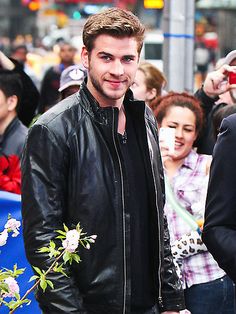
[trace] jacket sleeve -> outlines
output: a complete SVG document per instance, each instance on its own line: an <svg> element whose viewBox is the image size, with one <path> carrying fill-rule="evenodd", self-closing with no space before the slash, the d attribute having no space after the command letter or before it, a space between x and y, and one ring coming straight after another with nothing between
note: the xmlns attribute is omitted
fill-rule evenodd
<svg viewBox="0 0 236 314"><path fill-rule="evenodd" d="M164 262L162 272L163 279L162 282L162 298L163 303L160 309L161 312L166 311L179 311L185 309L184 295L183 292L181 282L177 274L175 266L173 261L173 257L171 252L170 241L168 226L166 217L164 214Z"/></svg>
<svg viewBox="0 0 236 314"><path fill-rule="evenodd" d="M21 65L16 61L12 59L10 59L14 62L15 66L15 67L14 71L20 75L23 87L23 90L21 99L20 103L17 108L18 117L24 125L28 127L32 121L36 113L37 108L39 103L39 92L36 87L32 80L24 71Z"/></svg>
<svg viewBox="0 0 236 314"><path fill-rule="evenodd" d="M23 154L22 165L22 203L23 233L27 258L32 266L36 266L44 270L48 269L52 262L48 255L36 252L40 247L48 245L50 240L55 240L55 230L63 228L63 219L65 214L66 208L67 172L67 148L65 143L62 139L58 139L47 127L36 123L30 130L26 142ZM48 288L44 294L40 288L36 291L36 296L40 306L44 314L73 313L87 313L81 309L81 298L69 269L67 267L66 271L70 277L63 276L61 273L49 273L48 278L54 283L54 289Z"/></svg>
<svg viewBox="0 0 236 314"><path fill-rule="evenodd" d="M234 114L228 118L224 119L221 128L220 133L213 154L213 159L210 172L210 178L206 203L205 220L203 231L202 238L208 249L218 263L221 268L225 270L235 283L236 281L236 197L236 169L235 165L236 157L236 151L235 147L236 139L236 118Z"/></svg>
<svg viewBox="0 0 236 314"><path fill-rule="evenodd" d="M203 90L203 88L201 88L195 92L194 96L201 102L201 106L203 110L205 117L208 118L208 116L210 113L212 109L215 104L215 102L220 98L218 97L212 98L206 95L206 94Z"/></svg>
<svg viewBox="0 0 236 314"><path fill-rule="evenodd" d="M207 96L203 90L203 88L200 88L195 94L194 96L199 100L203 111L204 117L204 125L201 131L197 140L194 144L197 148L197 152L201 154L206 154L211 155L215 141L213 130L212 117L213 111L215 107L215 103L219 98L220 97L212 98Z"/></svg>

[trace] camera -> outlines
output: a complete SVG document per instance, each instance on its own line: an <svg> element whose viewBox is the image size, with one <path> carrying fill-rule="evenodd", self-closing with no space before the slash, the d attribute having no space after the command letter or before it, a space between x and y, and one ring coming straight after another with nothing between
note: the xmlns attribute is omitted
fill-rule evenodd
<svg viewBox="0 0 236 314"><path fill-rule="evenodd" d="M167 148L168 148L170 153L174 153L175 147L175 128L163 127L161 127L159 131L159 141L164 143Z"/></svg>
<svg viewBox="0 0 236 314"><path fill-rule="evenodd" d="M232 84L236 84L236 73L234 72L229 72L228 74L228 78L230 85Z"/></svg>

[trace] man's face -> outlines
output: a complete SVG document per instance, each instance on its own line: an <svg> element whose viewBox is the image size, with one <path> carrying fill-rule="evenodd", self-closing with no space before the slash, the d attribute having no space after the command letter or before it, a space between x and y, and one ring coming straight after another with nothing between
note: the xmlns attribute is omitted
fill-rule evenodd
<svg viewBox="0 0 236 314"><path fill-rule="evenodd" d="M10 112L12 100L11 97L9 97L7 98L4 93L3 93L1 89L0 92L0 122L2 122L6 119L7 119L8 116Z"/></svg>
<svg viewBox="0 0 236 314"><path fill-rule="evenodd" d="M59 55L62 63L71 64L73 64L75 55L76 50L75 52L75 50L72 46L65 44L67 45L62 45L60 49Z"/></svg>
<svg viewBox="0 0 236 314"><path fill-rule="evenodd" d="M27 60L27 50L23 48L18 48L14 54L12 54L12 58L13 58L22 63L25 63Z"/></svg>
<svg viewBox="0 0 236 314"><path fill-rule="evenodd" d="M88 80L87 87L93 95L98 101L100 105L104 107L109 106L119 106L122 104L124 95L129 87L132 86L138 65L139 57L137 50L137 43L136 39L132 37L117 38L104 34L99 36L95 39L93 50L89 53L84 46L82 52L82 58L83 64L88 70Z"/></svg>

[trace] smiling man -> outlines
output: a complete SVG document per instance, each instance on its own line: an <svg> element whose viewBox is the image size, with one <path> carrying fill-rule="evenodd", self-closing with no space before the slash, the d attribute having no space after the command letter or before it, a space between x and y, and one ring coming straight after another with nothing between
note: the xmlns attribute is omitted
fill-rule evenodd
<svg viewBox="0 0 236 314"><path fill-rule="evenodd" d="M129 12L116 8L112 8L90 17L85 24L83 34L82 62L87 71L87 77L81 86L79 92L67 98L41 116L30 130L22 163L23 173L23 194L22 192L24 236L27 255L31 264L40 268L48 267L51 261L45 256L35 253L37 249L49 243L55 236L55 230L63 228L63 222L71 228L79 222L88 234L97 234L97 240L90 252L81 249L80 253L82 262L67 268L68 278L54 273L48 277L54 282L54 289L44 294L39 290L37 296L42 312L50 314L68 313L89 314L95 313L102 314L129 314L178 313L184 306L182 289L173 264L169 242L169 237L166 220L163 213L164 195L163 173L158 142L156 122L152 114L143 101L134 101L130 89L137 69L144 36L144 28L136 16Z"/></svg>

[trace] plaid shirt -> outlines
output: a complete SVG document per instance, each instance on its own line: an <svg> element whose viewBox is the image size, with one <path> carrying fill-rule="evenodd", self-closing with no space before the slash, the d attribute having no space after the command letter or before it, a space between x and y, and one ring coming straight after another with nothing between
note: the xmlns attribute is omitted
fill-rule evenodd
<svg viewBox="0 0 236 314"><path fill-rule="evenodd" d="M209 156L205 155L198 155L193 149L185 159L183 164L172 179L171 184L173 190L176 198L180 204L196 218L196 220L204 218L205 203L206 193L207 191L208 177L206 173L207 162L209 161ZM206 252L193 255L183 259L181 269L182 282L184 288L189 287L195 284L205 283L222 277L226 274L220 268L210 253L206 251ZM167 217L170 234L170 239L171 243L179 239L184 235L189 233L193 230L174 209L170 207L167 199L164 209Z"/></svg>

